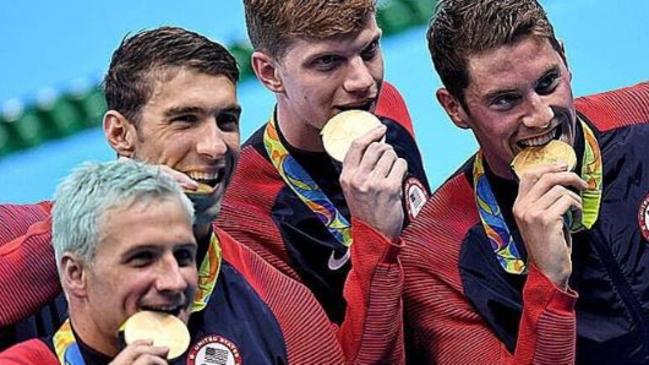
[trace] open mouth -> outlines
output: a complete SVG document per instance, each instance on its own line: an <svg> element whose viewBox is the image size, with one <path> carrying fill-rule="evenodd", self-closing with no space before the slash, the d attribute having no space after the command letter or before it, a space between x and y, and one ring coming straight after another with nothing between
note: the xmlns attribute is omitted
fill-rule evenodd
<svg viewBox="0 0 649 365"><path fill-rule="evenodd" d="M184 310L187 306L188 305L181 304L179 305L175 305L171 306L167 305L145 306L141 306L141 310L151 311L165 313L172 315L177 317L183 309Z"/></svg>
<svg viewBox="0 0 649 365"><path fill-rule="evenodd" d="M223 181L224 175L224 169L220 169L216 171L211 173L199 172L196 171L192 172L188 172L187 175L192 179L198 182L209 186L214 188Z"/></svg>
<svg viewBox="0 0 649 365"><path fill-rule="evenodd" d="M352 110L359 110L370 111L370 110L374 103L374 99L370 99L362 103L358 103L341 106L336 107L341 111Z"/></svg>
<svg viewBox="0 0 649 365"><path fill-rule="evenodd" d="M538 147L543 146L553 140L557 140L561 138L563 133L562 134L563 129L561 123L552 130L545 134L525 139L517 142L517 146L521 149L524 149L528 147Z"/></svg>

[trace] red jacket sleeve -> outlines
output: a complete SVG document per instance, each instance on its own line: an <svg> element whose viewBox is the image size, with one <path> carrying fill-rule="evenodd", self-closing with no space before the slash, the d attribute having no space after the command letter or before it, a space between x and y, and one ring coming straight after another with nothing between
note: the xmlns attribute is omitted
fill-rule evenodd
<svg viewBox="0 0 649 365"><path fill-rule="evenodd" d="M401 248L401 241L393 243L380 233L362 221L352 218L352 239L351 254L352 268L347 278L343 294L347 303L345 318L338 331L338 337L346 356L347 363L360 364L372 364L381 363L398 364L405 363L403 335L402 306L403 270L397 255Z"/></svg>
<svg viewBox="0 0 649 365"><path fill-rule="evenodd" d="M1 206L0 211L0 221L4 222L0 234L0 304L0 327L9 326L26 317L51 300L61 291L51 241L51 220L49 215L50 203L42 203L37 205L27 206Z"/></svg>
<svg viewBox="0 0 649 365"><path fill-rule="evenodd" d="M417 348L426 349L424 361L437 364L492 364L497 365L548 364L574 364L576 329L574 306L577 297L572 293L565 293L552 286L551 282L535 269L531 269L523 293L524 303L515 353L511 353L475 311L464 295L443 280L433 277L419 282L423 289L425 285L431 294L415 306L419 319L413 318L408 322L419 320L417 332L414 336ZM421 313L423 307L427 308L427 314Z"/></svg>
<svg viewBox="0 0 649 365"><path fill-rule="evenodd" d="M386 117L395 121L401 125L414 137L414 131L411 118L405 102L403 98L395 86L387 82L384 82L381 89L379 96L375 113L379 116Z"/></svg>
<svg viewBox="0 0 649 365"><path fill-rule="evenodd" d="M0 353L0 364L7 365L58 365L59 363L55 355L47 346L43 341L36 339L32 339L18 344Z"/></svg>
<svg viewBox="0 0 649 365"><path fill-rule="evenodd" d="M511 353L476 311L464 293L458 266L461 243L468 227L472 226L479 220L468 181L461 175L451 179L428 201L418 217L402 235L405 245L401 255L405 274L404 294L406 326L409 332L409 342L420 356L417 360L427 363L448 364L574 364L576 337L576 320L574 308L577 294L571 291L565 292L558 289L531 264L522 295L523 306L515 352Z"/></svg>

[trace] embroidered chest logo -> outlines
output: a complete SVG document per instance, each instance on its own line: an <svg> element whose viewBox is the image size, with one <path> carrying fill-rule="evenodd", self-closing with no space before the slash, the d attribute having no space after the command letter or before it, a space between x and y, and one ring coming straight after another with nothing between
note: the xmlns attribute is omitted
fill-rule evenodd
<svg viewBox="0 0 649 365"><path fill-rule="evenodd" d="M649 241L649 193L643 200L638 211L638 221L641 232L645 240Z"/></svg>
<svg viewBox="0 0 649 365"><path fill-rule="evenodd" d="M410 177L405 181L403 190L405 195L404 200L405 207L410 221L414 220L424 206L428 199L428 195L424 186L416 177Z"/></svg>
<svg viewBox="0 0 649 365"><path fill-rule="evenodd" d="M347 248L344 255L340 258L336 258L336 251L332 249L331 255L329 258L328 263L328 267L331 271L335 271L341 268L349 261L350 257L350 250L351 249Z"/></svg>
<svg viewBox="0 0 649 365"><path fill-rule="evenodd" d="M233 342L221 336L215 335L211 335L203 338L192 346L192 347L187 358L187 365L241 365L243 362L239 349Z"/></svg>

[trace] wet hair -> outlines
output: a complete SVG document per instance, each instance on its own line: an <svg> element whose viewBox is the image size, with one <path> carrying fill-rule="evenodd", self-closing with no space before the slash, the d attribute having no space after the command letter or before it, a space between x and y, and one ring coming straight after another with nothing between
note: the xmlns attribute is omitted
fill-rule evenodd
<svg viewBox="0 0 649 365"><path fill-rule="evenodd" d="M143 31L124 38L113 54L109 68L104 80L104 90L108 109L115 110L122 114L134 124L138 121L140 109L148 102L154 89L156 80L167 72L184 68L214 76L223 75L235 84L239 81L239 71L236 61L226 48L199 34L177 27L161 27L156 29Z"/></svg>
<svg viewBox="0 0 649 365"><path fill-rule="evenodd" d="M128 208L136 204L154 204L163 200L177 200L183 208L190 223L194 220L194 207L177 183L156 167L131 160L117 160L104 163L86 163L77 168L58 185L55 195L55 202L52 214L52 241L58 266L64 253L73 253L90 263L94 257L101 235L103 223L109 218L111 210Z"/></svg>
<svg viewBox="0 0 649 365"><path fill-rule="evenodd" d="M529 36L547 40L566 62L562 46L555 36L553 28L540 4L534 0L440 0L437 4L435 12L427 32L428 47L436 70L448 91L466 107L464 99L464 90L469 84L468 62L471 55L506 45L510 45Z"/></svg>
<svg viewBox="0 0 649 365"><path fill-rule="evenodd" d="M349 35L362 30L376 10L376 0L244 0L245 13L248 35L255 50L262 51L277 59L283 56L293 40L298 37L303 38L321 40L339 36Z"/></svg>

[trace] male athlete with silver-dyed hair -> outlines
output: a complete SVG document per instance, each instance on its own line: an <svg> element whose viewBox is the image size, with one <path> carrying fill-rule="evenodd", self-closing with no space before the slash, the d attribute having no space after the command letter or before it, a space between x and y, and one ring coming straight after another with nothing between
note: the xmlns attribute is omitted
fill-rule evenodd
<svg viewBox="0 0 649 365"><path fill-rule="evenodd" d="M132 161L116 161L101 164L93 163L85 164L76 170L59 185L55 196L56 204L52 212L54 250L61 283L69 308L69 317L54 334L46 338L34 339L19 344L0 354L2 364L58 364L60 359L65 359L66 363L166 364L167 347L157 346L146 340L136 341L122 349L118 335L120 327L128 317L142 310L170 313L187 323L198 279L195 260L197 244L192 231L193 207L176 182L156 168Z"/></svg>

